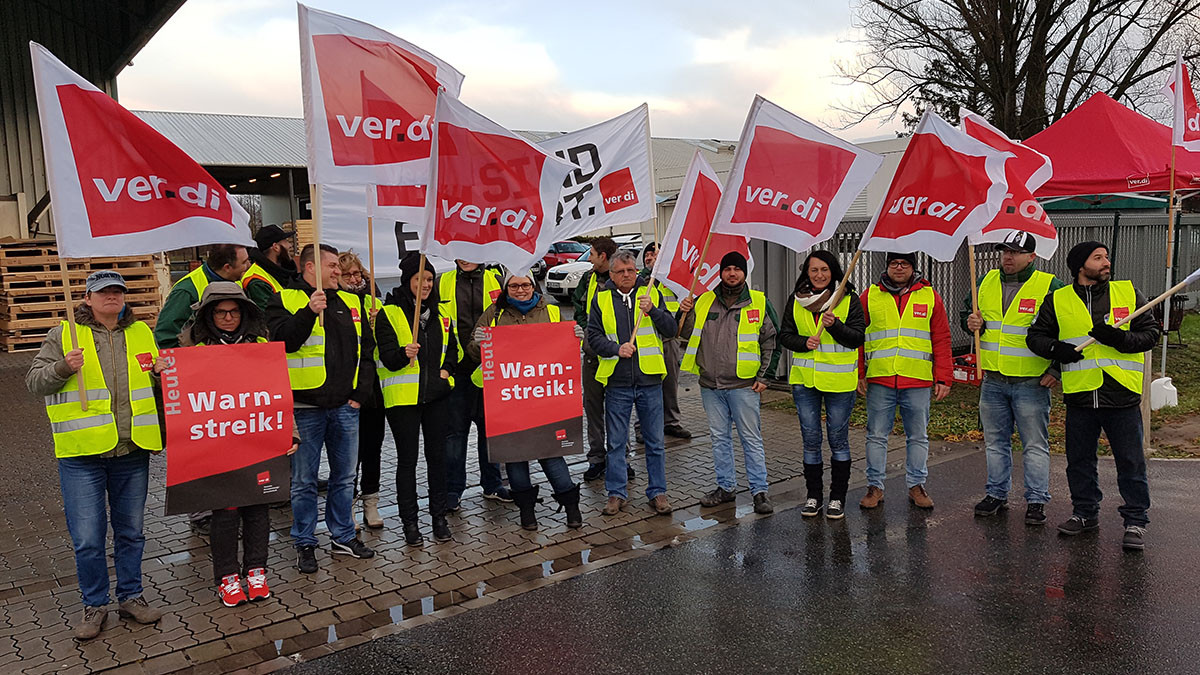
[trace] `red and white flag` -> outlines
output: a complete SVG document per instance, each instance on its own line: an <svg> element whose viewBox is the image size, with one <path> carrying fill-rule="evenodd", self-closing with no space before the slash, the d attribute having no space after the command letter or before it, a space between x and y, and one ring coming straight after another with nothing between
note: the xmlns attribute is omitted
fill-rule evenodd
<svg viewBox="0 0 1200 675"><path fill-rule="evenodd" d="M744 126L726 189L713 226L714 232L746 236L779 243L798 252L803 252L832 237L845 213L857 195L864 189L881 165L883 158L840 139L761 97L756 95Z"/></svg>
<svg viewBox="0 0 1200 675"><path fill-rule="evenodd" d="M486 118L444 92L438 96L433 143L433 165L425 208L426 221L422 236L423 251L428 254L527 269L548 250L555 239L554 215L565 178L575 167Z"/></svg>
<svg viewBox="0 0 1200 675"><path fill-rule="evenodd" d="M299 4L301 69L310 183L416 185L428 182L428 161L431 150L431 123L439 87L457 97L464 76L439 58L375 26Z"/></svg>
<svg viewBox="0 0 1200 675"><path fill-rule="evenodd" d="M890 185L886 197L867 228L859 248L868 251L924 252L940 261L951 262L964 238L979 231L995 218L1008 192L1004 163L1013 155L995 149L967 135L935 114L926 111L911 138Z"/></svg>
<svg viewBox="0 0 1200 675"><path fill-rule="evenodd" d="M1171 99L1173 107L1172 144L1191 152L1200 152L1200 111L1194 91L1191 85L1189 69L1183 62L1180 53L1160 93Z"/></svg>
<svg viewBox="0 0 1200 675"><path fill-rule="evenodd" d="M999 151L1010 153L1014 156L1007 160L1005 167L1008 192L999 212L981 231L968 237L972 245L1003 242L1014 231L1023 231L1032 235L1037 243L1035 254L1048 261L1058 248L1057 231L1042 207L1033 195L1046 182L1052 177L1052 164L1049 157L1009 138L979 115L962 108L960 112L960 129L969 136L978 140Z"/></svg>
<svg viewBox="0 0 1200 675"><path fill-rule="evenodd" d="M652 275L681 297L691 293L698 295L715 287L720 279L720 259L732 251L740 252L747 258L749 271L753 269L747 238L743 236L713 233L705 253L704 249L722 193L721 185L715 172L697 150L689 166L670 221L666 229ZM699 259L703 251L704 259Z"/></svg>
<svg viewBox="0 0 1200 675"><path fill-rule="evenodd" d="M146 254L222 242L254 246L248 226L249 215L204 169L170 141L58 60L45 47L30 41L30 47L45 160L59 255L68 258Z"/></svg>
<svg viewBox="0 0 1200 675"><path fill-rule="evenodd" d="M556 216L556 237L561 240L602 228L649 221L654 217L656 204L650 157L648 105L644 105L617 117L590 127L544 140L539 145L575 166L565 181Z"/></svg>

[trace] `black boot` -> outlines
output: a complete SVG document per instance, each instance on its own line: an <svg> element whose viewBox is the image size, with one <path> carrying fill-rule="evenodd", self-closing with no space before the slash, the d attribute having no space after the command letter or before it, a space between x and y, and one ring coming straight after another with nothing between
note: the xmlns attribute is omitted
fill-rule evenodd
<svg viewBox="0 0 1200 675"><path fill-rule="evenodd" d="M402 518L404 536L406 544L410 546L422 546L424 542L423 537L420 531L417 518L415 516L409 517L407 516Z"/></svg>
<svg viewBox="0 0 1200 675"><path fill-rule="evenodd" d="M831 460L831 476L830 499L840 501L844 503L847 491L851 468L851 460Z"/></svg>
<svg viewBox="0 0 1200 675"><path fill-rule="evenodd" d="M452 541L452 536L445 517L444 513L432 516L432 526L434 539L438 542Z"/></svg>
<svg viewBox="0 0 1200 675"><path fill-rule="evenodd" d="M823 463L804 463L803 470L807 493L806 502L801 511L801 516L811 517L819 514L823 504Z"/></svg>
<svg viewBox="0 0 1200 675"><path fill-rule="evenodd" d="M523 529L533 531L538 529L537 519L535 509L537 502L537 497L540 486L536 485L524 490L511 490L512 499L516 503L520 510L520 522Z"/></svg>
<svg viewBox="0 0 1200 675"><path fill-rule="evenodd" d="M552 494L553 497L566 512L566 523L568 528L575 529L582 527L583 521L579 507L580 493L580 487L576 485L571 489L562 493Z"/></svg>

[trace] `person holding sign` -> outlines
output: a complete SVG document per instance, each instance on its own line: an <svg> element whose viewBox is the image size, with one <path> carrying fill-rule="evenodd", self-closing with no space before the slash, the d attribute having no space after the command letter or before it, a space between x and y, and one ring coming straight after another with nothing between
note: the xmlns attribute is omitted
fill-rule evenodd
<svg viewBox="0 0 1200 675"><path fill-rule="evenodd" d="M105 540L110 522L113 530L113 553L119 614L144 624L158 622L163 611L150 606L142 596L143 522L148 485L149 456L164 449L155 392L164 362L157 359L158 351L150 327L137 319L125 303L126 283L119 273L105 269L88 275L83 304L75 308L76 331L69 331L65 320L49 331L25 378L30 393L44 396L51 425L67 524L73 542L78 582L85 610L73 629L77 640L89 640L100 634L110 600ZM81 406L80 381L86 389L87 407Z"/></svg>
<svg viewBox="0 0 1200 675"><path fill-rule="evenodd" d="M865 322L859 298L848 283L838 303L823 313L821 309L830 301L844 275L836 255L828 251L820 250L811 252L804 262L792 296L788 302L779 336L779 344L793 352L789 379L800 423L804 448L804 475L808 494L800 515L807 517L819 516L823 502L822 407L824 403L831 460L830 500L826 508L826 518L842 519L851 466L849 439L849 419L855 403L858 380L858 351L865 339Z"/></svg>
<svg viewBox="0 0 1200 675"><path fill-rule="evenodd" d="M1125 503L1117 509L1124 521L1123 549L1143 550L1150 500L1143 445L1141 406L1145 352L1153 348L1160 336L1160 325L1147 311L1118 328L1113 326L1147 302L1128 280L1112 281L1108 248L1093 240L1074 246L1066 256L1073 283L1046 296L1026 340L1028 348L1043 358L1061 363L1063 398L1066 408L1067 479L1074 513L1057 528L1062 535L1071 536L1098 529L1101 494L1097 470L1097 445L1101 431L1107 436L1116 464L1119 491ZM1096 342L1077 350L1091 336Z"/></svg>
<svg viewBox="0 0 1200 675"><path fill-rule="evenodd" d="M268 503L214 510L211 515L210 550L218 596L226 607L235 607L248 601L258 601L271 597L266 575L270 528ZM234 282L220 281L210 283L193 309L195 313L193 322L184 327L179 339L181 347L267 342L268 331L263 313L245 294L240 286ZM293 425L293 444L286 454L291 455L297 450L299 441ZM238 546L239 524L243 548L242 565L238 565ZM248 594L242 589L241 576L245 577ZM236 447L231 447L229 452L237 452Z"/></svg>
<svg viewBox="0 0 1200 675"><path fill-rule="evenodd" d="M423 542L418 523L418 504L416 466L423 434L428 483L429 506L434 540L441 542L450 541L452 536L447 523L446 447L450 418L451 393L455 385L453 373L457 363L458 348L452 318L438 299L432 267L425 266L423 256L412 254L400 262L401 283L386 300L382 315L376 324L378 369L386 415L397 449L396 489L406 544L419 547ZM421 304L416 331L412 329L418 296Z"/></svg>
<svg viewBox="0 0 1200 675"><path fill-rule="evenodd" d="M502 293L495 302L483 312L473 330L472 339L464 351L472 363L479 364L481 360L480 342L485 338L485 329L489 327L557 322L561 320L560 307L547 303L545 297L537 291L532 275L510 274L504 282ZM551 457L538 460L553 490L552 497L566 510L566 525L574 530L584 523L579 509L580 487L571 478L568 466L563 457ZM520 509L520 520L523 528L530 531L538 529L535 509L538 498L539 487L531 484L529 462L508 462L505 467L511 485L511 496ZM482 369L477 365L471 376L476 387L483 388ZM585 332L576 325L576 336L582 340Z"/></svg>
<svg viewBox="0 0 1200 675"><path fill-rule="evenodd" d="M636 406L638 417L642 424L648 480L646 495L657 515L669 515L672 510L666 492L662 383L667 371L664 359L663 338L675 337L677 325L660 295L638 276L635 256L627 251L619 251L612 257L609 280L596 295L588 318L587 339L592 350L599 358L594 378L604 389L607 448L605 480L609 500L603 510L604 515L616 515L628 500L627 486L628 482L626 447L632 410Z"/></svg>

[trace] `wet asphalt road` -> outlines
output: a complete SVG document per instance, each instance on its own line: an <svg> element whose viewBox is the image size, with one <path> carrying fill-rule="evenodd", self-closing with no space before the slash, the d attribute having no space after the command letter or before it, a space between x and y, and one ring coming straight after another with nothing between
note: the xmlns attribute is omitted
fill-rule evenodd
<svg viewBox="0 0 1200 675"><path fill-rule="evenodd" d="M1023 502L996 519L973 519L970 508L979 497L985 468L981 452L931 467L929 488L937 507L926 514L907 505L902 478L889 481L884 509L869 514L852 505L845 520L802 519L797 508L688 543L356 647L295 667L294 673L664 673L833 672L924 673L1200 673L1200 590L1195 573L1200 547L1194 486L1200 483L1200 462L1151 462L1152 522L1144 554L1122 552L1113 463L1101 460L1101 484L1106 493L1100 533L1061 539L1052 526L1069 515L1063 457L1053 457L1051 525L1040 529L1023 525ZM850 493L853 505L864 491Z"/></svg>

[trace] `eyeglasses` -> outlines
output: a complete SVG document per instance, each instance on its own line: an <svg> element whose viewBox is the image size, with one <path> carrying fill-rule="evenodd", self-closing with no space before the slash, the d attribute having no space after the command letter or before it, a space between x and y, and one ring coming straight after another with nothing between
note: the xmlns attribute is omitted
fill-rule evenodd
<svg viewBox="0 0 1200 675"><path fill-rule="evenodd" d="M908 261L902 260L894 260L888 263L888 267L899 269L913 266Z"/></svg>
<svg viewBox="0 0 1200 675"><path fill-rule="evenodd" d="M511 283L507 285L507 289L511 291L524 291L533 289L533 283L523 283L513 284Z"/></svg>
<svg viewBox="0 0 1200 675"><path fill-rule="evenodd" d="M346 272L345 275L350 278L354 278L356 277L361 278L364 276L362 270L353 270L355 271Z"/></svg>
<svg viewBox="0 0 1200 675"><path fill-rule="evenodd" d="M214 318L233 318L241 316L241 310L237 308L229 309L230 310L214 309L213 312Z"/></svg>

